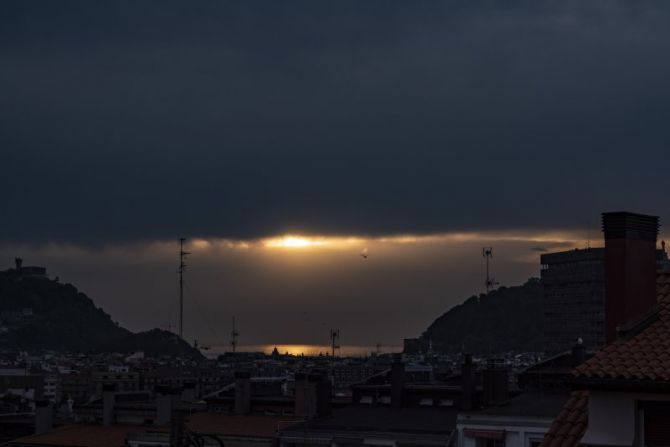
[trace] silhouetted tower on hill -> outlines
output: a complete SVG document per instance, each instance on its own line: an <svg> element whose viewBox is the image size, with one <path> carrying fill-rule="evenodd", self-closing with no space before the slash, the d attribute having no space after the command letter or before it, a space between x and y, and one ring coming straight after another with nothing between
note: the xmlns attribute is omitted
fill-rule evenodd
<svg viewBox="0 0 670 447"><path fill-rule="evenodd" d="M238 344L237 340L240 334L236 329L236 325L235 318L233 315L232 320L231 340L230 345L231 343L232 353L236 352L237 344Z"/></svg>
<svg viewBox="0 0 670 447"><path fill-rule="evenodd" d="M482 247L482 254L486 261L486 281L485 279L486 295L498 284L493 277L490 276L490 261L493 256L493 247Z"/></svg>
<svg viewBox="0 0 670 447"><path fill-rule="evenodd" d="M179 335L183 340L183 310L184 288L184 280L183 276L187 265L185 263L186 256L191 253L184 251L184 244L186 239L182 237L179 240L180 246L179 255L180 259L179 270L179 330Z"/></svg>
<svg viewBox="0 0 670 447"><path fill-rule="evenodd" d="M330 331L331 347L331 353L332 357L335 357L336 348L337 349L341 348L339 347L341 346L337 345L337 341L340 337L340 333L339 329L331 329Z"/></svg>

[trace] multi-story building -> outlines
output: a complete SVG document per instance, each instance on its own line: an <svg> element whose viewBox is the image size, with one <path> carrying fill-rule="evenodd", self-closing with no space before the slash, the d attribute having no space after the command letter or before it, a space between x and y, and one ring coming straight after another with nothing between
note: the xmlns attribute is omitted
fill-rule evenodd
<svg viewBox="0 0 670 447"><path fill-rule="evenodd" d="M55 373L49 373L44 376L44 398L49 400L54 403L60 402L62 395L61 382L61 378L59 374Z"/></svg>
<svg viewBox="0 0 670 447"><path fill-rule="evenodd" d="M545 352L556 353L570 349L577 339L581 338L586 346L596 348L605 344L605 248L588 248L541 255L541 277L544 289L544 338Z"/></svg>
<svg viewBox="0 0 670 447"><path fill-rule="evenodd" d="M66 399L71 399L76 403L83 403L89 400L94 393L92 378L90 374L85 372L72 372L72 373L61 375L61 389L62 397Z"/></svg>
<svg viewBox="0 0 670 447"><path fill-rule="evenodd" d="M103 385L111 384L115 385L118 391L131 392L140 390L140 376L138 372L127 372L123 373L119 372L97 371L93 373L92 378L95 395L101 395L102 391Z"/></svg>
<svg viewBox="0 0 670 447"><path fill-rule="evenodd" d="M372 366L364 362L358 361L360 362L353 362L343 363L333 366L331 370L333 385L336 390L348 389L352 385L363 381L369 377L374 373Z"/></svg>

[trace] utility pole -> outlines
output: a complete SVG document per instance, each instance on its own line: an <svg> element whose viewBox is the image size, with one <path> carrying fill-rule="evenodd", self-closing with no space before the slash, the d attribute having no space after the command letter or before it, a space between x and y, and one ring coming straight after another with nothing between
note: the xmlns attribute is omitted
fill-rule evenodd
<svg viewBox="0 0 670 447"><path fill-rule="evenodd" d="M340 333L339 329L331 329L330 331L331 347L331 354L333 359L335 356L335 351L341 347L337 345L337 341L340 337Z"/></svg>
<svg viewBox="0 0 670 447"><path fill-rule="evenodd" d="M182 237L179 240L180 246L179 255L180 259L179 272L179 330L179 335L183 340L183 301L184 295L183 291L184 287L183 288L184 283L183 276L186 266L185 262L186 256L191 253L184 251L184 244L186 239Z"/></svg>
<svg viewBox="0 0 670 447"><path fill-rule="evenodd" d="M232 320L231 343L232 351L234 353L236 352L237 342L237 338L238 338L240 334L236 329L235 321L235 317L233 315Z"/></svg>
<svg viewBox="0 0 670 447"><path fill-rule="evenodd" d="M494 279L495 278L490 277L490 268L489 264L491 259L493 255L493 247L482 247L482 254L486 261L486 281L485 279L486 294L488 295L491 289L497 284Z"/></svg>

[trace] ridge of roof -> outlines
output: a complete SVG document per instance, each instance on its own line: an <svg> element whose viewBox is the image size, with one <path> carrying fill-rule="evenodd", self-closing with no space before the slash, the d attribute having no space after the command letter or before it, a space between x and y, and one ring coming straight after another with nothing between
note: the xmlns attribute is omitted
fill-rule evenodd
<svg viewBox="0 0 670 447"><path fill-rule="evenodd" d="M633 331L629 338L625 338L609 345L597 353L590 359L573 369L571 373L577 384L584 384L593 378L601 383L610 380L629 380L653 382L670 382L670 273L659 273L657 277L657 307L653 315L648 315L641 322L645 327Z"/></svg>

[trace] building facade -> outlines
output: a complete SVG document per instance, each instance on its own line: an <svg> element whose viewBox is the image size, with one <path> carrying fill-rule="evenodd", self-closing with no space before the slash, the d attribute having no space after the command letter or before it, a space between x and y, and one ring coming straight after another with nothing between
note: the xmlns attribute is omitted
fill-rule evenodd
<svg viewBox="0 0 670 447"><path fill-rule="evenodd" d="M547 353L553 354L569 350L578 338L582 339L584 344L590 348L599 348L605 344L605 248L589 248L541 255L541 275L544 291L544 346Z"/></svg>

